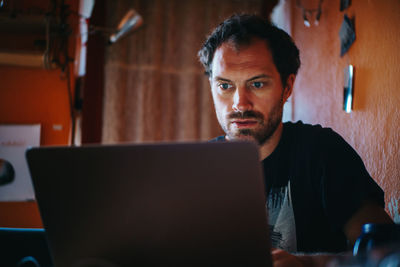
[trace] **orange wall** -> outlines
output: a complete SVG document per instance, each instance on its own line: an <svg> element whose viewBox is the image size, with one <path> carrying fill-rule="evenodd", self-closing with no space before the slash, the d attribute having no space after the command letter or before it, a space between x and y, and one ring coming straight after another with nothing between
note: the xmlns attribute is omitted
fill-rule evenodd
<svg viewBox="0 0 400 267"><path fill-rule="evenodd" d="M67 84L66 79L61 77L61 70L51 70L17 67L0 66L0 124L24 124L41 123L41 145L67 144L69 140L70 126L70 120Z"/></svg>
<svg viewBox="0 0 400 267"><path fill-rule="evenodd" d="M64 74L59 69L55 70L48 70L36 68L0 66L0 124L41 124L41 145L64 145L69 143L71 127L70 112L67 87L67 81ZM42 227L42 224L36 202L0 202L0 227ZM71 37L69 44L72 57L74 54L75 40ZM78 0L67 1L67 4L74 4L70 7L77 11L77 6ZM48 5L48 1L39 1L45 9ZM71 65L71 73L73 74L73 68ZM35 5L40 5L36 0Z"/></svg>
<svg viewBox="0 0 400 267"><path fill-rule="evenodd" d="M400 92L399 88L400 80L400 2L396 0L384 0L354 1L349 9L343 12L339 10L340 0L323 1L322 6L322 16L319 26L304 27L302 12L296 5L296 0L291 0L291 20L291 33L301 52L302 65L295 84L293 99L293 119L330 127L342 135L358 152L362 158L369 172L385 191L386 207L396 222L400 222L398 203L400 199ZM355 17L356 41L344 57L340 58L340 51L339 30L345 13ZM342 110L343 100L343 70L347 63L355 66L354 99L354 110L349 115ZM302 4L307 8L314 8L318 6L318 0L302 0Z"/></svg>
<svg viewBox="0 0 400 267"><path fill-rule="evenodd" d="M24 124L41 123L41 145L49 145L68 144L70 129L70 121L67 86L66 79L61 79L61 70L56 70L48 71L41 69L31 69L19 67L12 67L0 66L0 124ZM41 227L41 222L37 206L35 202L0 202L0 227Z"/></svg>

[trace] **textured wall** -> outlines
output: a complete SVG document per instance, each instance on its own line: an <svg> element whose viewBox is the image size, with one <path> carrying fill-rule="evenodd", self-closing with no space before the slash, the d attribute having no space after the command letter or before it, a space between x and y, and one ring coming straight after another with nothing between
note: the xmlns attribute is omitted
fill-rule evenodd
<svg viewBox="0 0 400 267"><path fill-rule="evenodd" d="M302 66L296 81L293 98L293 119L313 123L317 123L332 128L342 135L359 153L372 177L379 183L386 193L385 198L387 207L395 221L400 222L399 211L397 204L400 198L400 108L400 55L397 51L400 47L400 2L396 0L385 0L353 1L352 7L341 13L339 9L340 1L336 0L324 1L322 5L322 16L319 26L312 25L309 29L304 26L301 9L296 5L296 1L290 0L291 12L285 14L291 17L291 33L300 49L301 53ZM344 57L340 57L340 43L338 33L345 13L355 17L356 41ZM349 115L342 110L343 100L343 69L348 64L355 65L354 100L354 110ZM318 6L318 0L302 0L302 4L307 8L314 8Z"/></svg>

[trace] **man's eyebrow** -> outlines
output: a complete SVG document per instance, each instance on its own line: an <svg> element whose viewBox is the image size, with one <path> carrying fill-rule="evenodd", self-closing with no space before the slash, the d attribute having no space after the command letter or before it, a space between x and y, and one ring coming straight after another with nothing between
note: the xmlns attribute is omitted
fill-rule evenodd
<svg viewBox="0 0 400 267"><path fill-rule="evenodd" d="M214 80L222 81L231 82L231 80L217 76L213 78L215 79Z"/></svg>
<svg viewBox="0 0 400 267"><path fill-rule="evenodd" d="M256 80L262 78L272 78L271 76L264 74L260 74L262 75L258 75L251 78L247 80L248 82L251 81Z"/></svg>
<svg viewBox="0 0 400 267"><path fill-rule="evenodd" d="M247 81L248 82L262 78L272 78L272 76L265 74L261 74L256 76L255 76L245 81ZM214 80L219 81L231 82L231 80L218 76L217 76L213 78Z"/></svg>

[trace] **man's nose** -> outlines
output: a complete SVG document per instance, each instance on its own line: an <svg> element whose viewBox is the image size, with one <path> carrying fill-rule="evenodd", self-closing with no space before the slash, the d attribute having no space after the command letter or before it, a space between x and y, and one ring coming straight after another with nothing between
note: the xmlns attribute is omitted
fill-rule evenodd
<svg viewBox="0 0 400 267"><path fill-rule="evenodd" d="M237 88L234 95L232 108L234 111L238 111L242 112L253 109L252 108L252 103L250 99L250 92L248 92L246 88Z"/></svg>

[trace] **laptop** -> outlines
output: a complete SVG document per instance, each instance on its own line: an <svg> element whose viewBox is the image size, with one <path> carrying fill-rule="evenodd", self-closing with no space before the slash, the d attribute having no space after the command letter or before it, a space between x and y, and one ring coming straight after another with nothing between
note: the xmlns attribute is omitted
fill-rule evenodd
<svg viewBox="0 0 400 267"><path fill-rule="evenodd" d="M258 149L255 144L238 142L202 143L172 143L107 145L95 145L79 147L43 147L27 149L26 155L37 200L55 267L95 266L272 266L271 259L262 169L258 157Z"/></svg>

